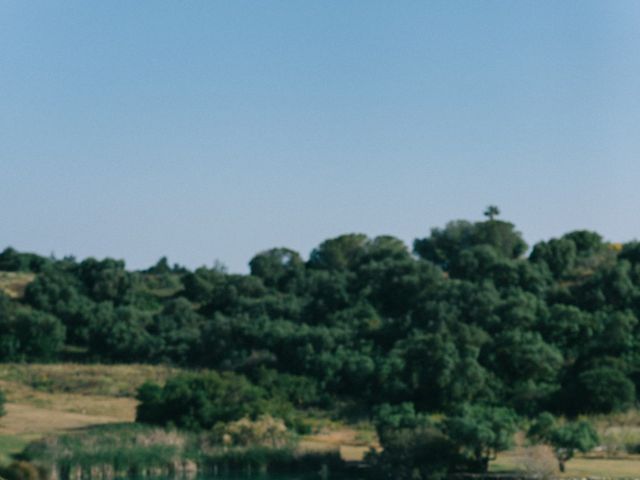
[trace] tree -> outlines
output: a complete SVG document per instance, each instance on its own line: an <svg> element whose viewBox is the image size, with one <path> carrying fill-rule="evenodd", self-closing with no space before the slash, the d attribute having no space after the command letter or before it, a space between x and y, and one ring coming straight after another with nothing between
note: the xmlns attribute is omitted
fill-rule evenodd
<svg viewBox="0 0 640 480"><path fill-rule="evenodd" d="M152 338L147 329L152 319L150 314L130 306L114 308L109 302L103 302L94 309L94 318L90 327L89 338L89 345L91 353L112 361L147 361L152 358L152 354L157 348L158 339Z"/></svg>
<svg viewBox="0 0 640 480"><path fill-rule="evenodd" d="M577 249L574 241L567 238L553 239L546 242L540 242L535 245L529 258L533 263L544 263L556 278L560 278L567 274L574 267L577 257Z"/></svg>
<svg viewBox="0 0 640 480"><path fill-rule="evenodd" d="M277 415L287 412L290 406L284 402L279 402L275 405L268 402L264 390L251 384L245 377L229 373L220 374L213 371L202 373L186 373L170 378L163 388L151 383L144 384L138 391L137 421L163 425L170 423L178 427L195 430L200 429L211 429L217 422L230 422L246 417L254 418L261 414L272 413Z"/></svg>
<svg viewBox="0 0 640 480"><path fill-rule="evenodd" d="M500 211L498 207L494 205L489 205L484 212L484 216L485 216L491 221L493 221L496 216L500 215Z"/></svg>
<svg viewBox="0 0 640 480"><path fill-rule="evenodd" d="M563 362L562 356L556 348L544 342L540 334L516 329L504 331L494 336L494 343L488 350L487 356L490 360L490 370L506 383L509 400L507 404L511 405L520 413L532 414L538 411L539 406L557 387L557 377Z"/></svg>
<svg viewBox="0 0 640 480"><path fill-rule="evenodd" d="M181 296L166 303L162 311L154 316L147 330L153 338L155 350L151 356L157 361L170 361L182 365L186 365L193 359L196 346L200 343L202 318L195 312L191 303Z"/></svg>
<svg viewBox="0 0 640 480"><path fill-rule="evenodd" d="M195 303L202 303L210 300L217 285L225 281L226 273L217 269L209 269L205 267L199 267L194 272L190 272L185 275L182 280L184 287L184 294L186 298Z"/></svg>
<svg viewBox="0 0 640 480"><path fill-rule="evenodd" d="M404 402L397 405L393 405L386 403L374 408L373 413L373 421L379 437L382 442L386 435L399 429L413 429L420 427L433 426L427 415L416 412L413 404L409 402Z"/></svg>
<svg viewBox="0 0 640 480"><path fill-rule="evenodd" d="M65 338L65 327L59 319L52 315L28 307L24 307L13 304L5 295L0 293L0 359L4 361L48 361L55 360L64 344Z"/></svg>
<svg viewBox="0 0 640 480"><path fill-rule="evenodd" d="M444 434L434 426L418 426L414 428L402 428L392 431L381 441L383 449L379 454L372 450L367 456L366 460L373 467L371 470L374 477L383 480L444 480L452 470L461 463L455 444Z"/></svg>
<svg viewBox="0 0 640 480"><path fill-rule="evenodd" d="M489 462L495 459L498 452L509 449L513 444L513 437L517 429L518 419L514 412L509 409L500 407L488 407L480 405L463 406L452 416L448 417L444 422L444 431L457 447L463 455L471 460L473 466L483 473L488 471Z"/></svg>
<svg viewBox="0 0 640 480"><path fill-rule="evenodd" d="M546 342L557 347L563 354L566 360L573 362L582 354L586 352L593 338L598 333L598 323L592 314L581 310L573 305L559 304L554 304L549 310L549 314L545 316L541 316L539 328Z"/></svg>
<svg viewBox="0 0 640 480"><path fill-rule="evenodd" d="M486 244L491 246L504 256L512 259L519 258L527 249L527 244L523 239L521 233L515 230L514 224L499 220L490 220L483 222L477 222L475 225L474 238L475 244L479 245Z"/></svg>
<svg viewBox="0 0 640 480"><path fill-rule="evenodd" d="M167 274L171 272L171 268L169 265L167 257L163 256L158 260L156 264L144 271L151 274L162 275Z"/></svg>
<svg viewBox="0 0 640 480"><path fill-rule="evenodd" d="M449 270L452 264L456 263L460 255L468 249L475 246L487 245L493 248L500 256L511 259L519 258L527 249L527 244L522 238L521 233L515 230L515 226L511 223L494 219L481 222L472 223L462 220L450 222L442 229L435 228L431 230L431 235L423 239L415 239L414 244L414 251L420 257L433 262L445 270Z"/></svg>
<svg viewBox="0 0 640 480"><path fill-rule="evenodd" d="M437 228L432 228L429 237L421 239L414 240L414 252L423 259L431 261L445 270L448 270L451 262L456 260L461 251L474 245L474 224L464 220L450 221L443 229Z"/></svg>
<svg viewBox="0 0 640 480"><path fill-rule="evenodd" d="M368 460L373 467L374 472L384 479L421 480L427 480L444 478L459 461L456 445L433 423L427 415L415 411L413 404L407 402L396 405L384 404L374 408L373 413L373 419L383 451L379 453L370 452Z"/></svg>
<svg viewBox="0 0 640 480"><path fill-rule="evenodd" d="M262 367L253 369L247 374L254 383L268 392L270 398L280 399L286 402L290 402L297 407L305 407L314 406L319 404L321 395L319 391L317 382L309 377L280 373L275 370Z"/></svg>
<svg viewBox="0 0 640 480"><path fill-rule="evenodd" d="M118 306L129 302L132 288L134 285L134 276L129 272L125 270L125 265L124 261L107 258L103 260L99 261L92 258L88 258L81 262L79 266L79 277L82 282L87 295L95 301L111 301Z"/></svg>
<svg viewBox="0 0 640 480"><path fill-rule="evenodd" d="M636 397L635 385L621 371L608 367L597 367L579 374L573 396L575 400L575 408L582 413L608 413L616 411L624 411L634 404Z"/></svg>
<svg viewBox="0 0 640 480"><path fill-rule="evenodd" d="M485 386L486 373L477 361L477 350L471 345L466 345L460 352L456 345L454 337L446 330L438 333L428 334L416 334L397 343L397 354L402 359L404 367L400 377L410 389L412 399L419 409L428 410L448 410L466 401L473 401Z"/></svg>
<svg viewBox="0 0 640 480"><path fill-rule="evenodd" d="M65 259L65 262L70 264L63 268L59 263L40 274L26 287L24 301L35 309L55 315L62 321L66 329L68 342L73 345L86 346L89 333L89 325L94 316L93 311L96 305L91 299L82 293L83 289L77 273L75 264Z"/></svg>
<svg viewBox="0 0 640 480"><path fill-rule="evenodd" d="M331 270L345 270L352 269L357 263L365 252L370 241L366 235L362 234L346 234L338 237L327 240L323 242L315 249L311 253L308 264L311 268Z"/></svg>
<svg viewBox="0 0 640 480"><path fill-rule="evenodd" d="M605 248L605 245L602 239L602 236L595 232L584 230L577 230L563 235L562 239L567 239L573 241L579 254L583 256L588 256Z"/></svg>
<svg viewBox="0 0 640 480"><path fill-rule="evenodd" d="M574 455L576 451L585 453L593 449L598 444L599 440L597 433L591 424L586 421L569 422L559 426L552 415L545 412L540 415L532 424L527 434L530 439L536 442L546 443L551 446L558 461L558 465L561 472L565 472L565 465Z"/></svg>
<svg viewBox="0 0 640 480"><path fill-rule="evenodd" d="M21 253L10 247L9 247L0 253L0 271L29 272L40 272L47 266L51 264L52 260L32 253Z"/></svg>
<svg viewBox="0 0 640 480"><path fill-rule="evenodd" d="M282 291L287 291L296 287L296 283L300 282L304 274L304 262L298 253L292 250L284 248L277 248L258 253L249 263L251 275L261 278L265 286L278 289Z"/></svg>
<svg viewBox="0 0 640 480"><path fill-rule="evenodd" d="M64 345L65 337L65 327L59 319L46 313L35 310L27 309L20 309L17 315L14 326L14 332L19 344L20 358L29 361L51 361L56 360L60 351Z"/></svg>

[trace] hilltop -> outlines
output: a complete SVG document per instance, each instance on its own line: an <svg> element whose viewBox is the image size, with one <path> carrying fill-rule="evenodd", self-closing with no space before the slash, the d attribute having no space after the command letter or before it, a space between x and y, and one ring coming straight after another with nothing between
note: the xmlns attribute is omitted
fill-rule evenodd
<svg viewBox="0 0 640 480"><path fill-rule="evenodd" d="M374 422L379 432L428 426L437 437L456 444L456 427L494 416L505 440L486 448L498 451L512 448L507 434L523 428L548 411L571 427L583 415L617 415L637 407L640 382L640 242L608 243L596 232L576 231L529 246L513 224L496 218L498 211L488 211L486 221L454 221L414 241L411 248L395 237L347 234L321 242L306 259L291 249L277 248L257 253L250 261L250 274L230 274L218 265L191 270L162 259L146 270L129 271L122 260L43 257L9 248L0 253L0 301L0 361L28 363L76 362L78 373L96 363L144 365L121 375L134 376L120 402L129 406L129 416L109 410L116 403L94 398L88 411L66 413L131 420L134 390L146 379L155 381L141 397L152 423L211 427L220 416L171 417L169 392L162 390L167 377L153 378L160 365L170 365L166 372L192 372L176 380L171 388L238 388L252 399L248 412L282 417L293 430L308 434L317 412L345 423ZM31 378L40 393L50 385L69 385L69 392L81 391L92 374L72 381L53 366L40 367L43 377L26 370L17 376ZM470 444L456 449L473 468L485 469L494 453L481 455ZM99 382L83 402L93 395L115 395ZM626 453L636 452L640 443L633 439L621 443ZM241 410L225 413L224 421L235 421ZM18 414L10 393L9 418ZM115 383L116 369L103 375Z"/></svg>

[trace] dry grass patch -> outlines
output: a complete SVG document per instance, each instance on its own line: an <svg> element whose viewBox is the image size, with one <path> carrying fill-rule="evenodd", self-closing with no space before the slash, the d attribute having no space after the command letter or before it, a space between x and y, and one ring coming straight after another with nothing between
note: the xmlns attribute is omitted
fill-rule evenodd
<svg viewBox="0 0 640 480"><path fill-rule="evenodd" d="M578 477L624 478L640 478L640 455L630 455L623 458L614 458L576 457L566 463L566 471L563 475L558 474L559 477L573 478ZM528 460L524 457L524 451L519 450L517 451L504 452L498 455L498 459L490 464L490 470L493 472L525 472Z"/></svg>
<svg viewBox="0 0 640 480"><path fill-rule="evenodd" d="M124 398L90 395L59 393L54 394L35 391L26 387L0 381L0 389L7 393L7 400L11 403L51 411L52 415L62 412L94 416L106 416L116 418L120 421L132 421L135 416L136 399L130 398Z"/></svg>
<svg viewBox="0 0 640 480"><path fill-rule="evenodd" d="M640 478L640 456L635 455L624 458L610 459L581 457L570 460L567 464L567 472L561 476L568 477L573 477L578 476L582 477L625 478Z"/></svg>
<svg viewBox="0 0 640 480"><path fill-rule="evenodd" d="M30 388L35 391L51 393L70 393L84 395L98 395L116 397L134 397L139 386L149 380L163 385L168 378L180 371L174 368L165 366L130 364L126 365L98 365L63 363L61 364L0 364L0 381Z"/></svg>
<svg viewBox="0 0 640 480"><path fill-rule="evenodd" d="M50 417L59 417L64 413L81 415L91 417L108 417L109 421L134 421L136 401L134 397L139 386L150 380L162 384L171 376L178 372L177 369L161 366L139 365L92 365L70 364L0 364L0 389L5 392L9 403L26 408L32 408L35 416L36 411L50 411ZM5 419L0 419L1 426Z"/></svg>
<svg viewBox="0 0 640 480"><path fill-rule="evenodd" d="M137 401L133 398L138 387L147 380L163 383L178 370L161 366L135 365L23 364L0 364L0 387L7 395L6 416L0 418L0 461L7 458L9 454L17 452L29 441L48 435L96 425L134 421Z"/></svg>
<svg viewBox="0 0 640 480"><path fill-rule="evenodd" d="M137 401L133 398L138 387L146 381L151 380L162 384L178 370L161 366L127 365L31 364L0 364L0 387L7 395L6 416L0 418L0 463L6 463L10 455L19 452L30 441L52 434L57 434L93 426L134 421Z"/></svg>
<svg viewBox="0 0 640 480"><path fill-rule="evenodd" d="M117 399L127 401L131 404L120 410L121 416L115 416L95 415L83 413L77 413L47 408L40 408L30 405L9 403L5 405L6 415L0 418L0 464L6 464L10 462L11 456L20 452L30 442L50 434L57 434L96 425L120 422L131 419L134 415L135 409L135 401L131 399ZM62 403L58 407L70 408Z"/></svg>
<svg viewBox="0 0 640 480"><path fill-rule="evenodd" d="M10 297L16 299L24 297L24 292L28 284L32 282L35 278L35 274L20 272L12 272L0 271L0 290Z"/></svg>
<svg viewBox="0 0 640 480"><path fill-rule="evenodd" d="M326 431L318 434L305 436L300 442L299 447L302 451L313 452L318 452L339 451L341 458L346 461L362 461L368 451L372 448L379 450L380 446L374 432L367 430L362 430L342 427L338 429Z"/></svg>
<svg viewBox="0 0 640 480"><path fill-rule="evenodd" d="M8 414L0 419L0 435L13 435L36 438L42 435L67 431L83 428L88 426L112 423L119 423L124 420L119 417L86 414L39 408L28 405L8 403L5 407ZM127 420L131 420L130 415Z"/></svg>

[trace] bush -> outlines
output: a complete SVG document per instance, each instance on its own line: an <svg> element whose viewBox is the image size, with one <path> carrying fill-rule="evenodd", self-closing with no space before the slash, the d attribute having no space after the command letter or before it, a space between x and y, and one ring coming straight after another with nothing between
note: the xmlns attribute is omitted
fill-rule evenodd
<svg viewBox="0 0 640 480"><path fill-rule="evenodd" d="M626 410L634 404L636 397L635 385L621 371L607 367L599 367L581 373L578 378L574 399L580 412L591 413L607 413Z"/></svg>
<svg viewBox="0 0 640 480"><path fill-rule="evenodd" d="M244 377L227 372L220 374L214 371L201 373L185 373L169 379L163 388L148 382L139 389L138 395L137 422L165 425L170 423L176 426L193 430L202 429L210 430L218 422L231 422L246 417L255 418L260 415L270 413L276 414L290 411L292 407L284 402L269 402L265 391L253 385Z"/></svg>
<svg viewBox="0 0 640 480"><path fill-rule="evenodd" d="M264 446L276 448L280 448L291 444L293 440L293 435L288 430L283 420L274 418L269 415L263 415L255 420L246 417L236 421L227 423L220 423L214 426L213 431L214 442L227 445L240 446Z"/></svg>
<svg viewBox="0 0 640 480"><path fill-rule="evenodd" d="M4 361L51 361L57 358L65 342L66 330L63 324L57 317L31 308L19 307L15 308L5 308L0 313L0 359Z"/></svg>
<svg viewBox="0 0 640 480"><path fill-rule="evenodd" d="M444 421L444 429L447 434L467 459L470 466L474 469L484 473L488 471L489 462L495 459L498 452L506 450L513 446L513 438L518 426L518 417L510 409L498 407L487 407L479 405L461 407L457 413Z"/></svg>
<svg viewBox="0 0 640 480"><path fill-rule="evenodd" d="M565 465L574 455L578 451L584 453L589 451L598 445L599 439L598 435L593 426L588 421L576 421L559 424L551 414L544 412L538 416L531 425L527 433L530 440L540 443L545 443L551 446L558 461L558 465L561 472L565 472Z"/></svg>
<svg viewBox="0 0 640 480"><path fill-rule="evenodd" d="M540 479L545 480L553 478L557 476L558 468L558 464L553 451L548 445L534 445L526 448L523 452L522 464L527 473Z"/></svg>
<svg viewBox="0 0 640 480"><path fill-rule="evenodd" d="M383 479L414 480L437 480L446 478L455 465L461 465L465 463L459 458L455 445L440 431L432 427L419 427L415 428L403 428L386 432L383 444L383 452L377 453L372 450L367 456L367 462L371 465L373 475Z"/></svg>
<svg viewBox="0 0 640 480"><path fill-rule="evenodd" d="M31 463L24 461L18 461L10 464L9 466L0 468L0 476L6 480L40 480L40 474L37 468Z"/></svg>

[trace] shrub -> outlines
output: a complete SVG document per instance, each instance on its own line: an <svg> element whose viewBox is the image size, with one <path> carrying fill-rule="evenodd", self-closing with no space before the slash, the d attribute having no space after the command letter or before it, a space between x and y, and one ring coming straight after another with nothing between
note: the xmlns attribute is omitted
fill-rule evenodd
<svg viewBox="0 0 640 480"><path fill-rule="evenodd" d="M455 443L474 469L483 472L487 472L489 462L495 459L499 451L507 450L513 446L513 438L518 426L518 418L512 410L499 407L486 407L479 405L461 407L457 413L444 421L444 430L451 440Z"/></svg>
<svg viewBox="0 0 640 480"><path fill-rule="evenodd" d="M240 446L266 446L276 448L280 448L290 444L293 440L293 436L286 426L283 420L274 418L269 415L262 415L255 420L245 417L239 420L233 422L216 424L213 429L213 437L215 442L227 445Z"/></svg>
<svg viewBox="0 0 640 480"><path fill-rule="evenodd" d="M578 382L575 397L578 401L579 407L582 412L597 413L607 413L626 410L635 403L636 394L634 384L621 371L607 367L599 367L581 373L578 377Z"/></svg>
<svg viewBox="0 0 640 480"><path fill-rule="evenodd" d="M6 480L40 480L40 474L37 468L31 463L24 461L17 461L10 464L9 466L0 468L0 476Z"/></svg>
<svg viewBox="0 0 640 480"><path fill-rule="evenodd" d="M544 412L532 424L527 434L530 439L536 442L546 443L551 446L558 461L558 465L561 472L565 471L565 463L572 458L576 451L585 453L593 449L598 444L599 440L597 433L591 424L586 421L581 421L569 422L559 425L551 414Z"/></svg>
<svg viewBox="0 0 640 480"><path fill-rule="evenodd" d="M446 477L454 465L461 464L455 445L441 432L433 427L425 427L421 426L416 428L403 428L391 431L387 430L384 439L382 452L378 453L372 450L367 456L367 462L371 465L373 475L383 479L416 480L438 480Z"/></svg>
<svg viewBox="0 0 640 480"><path fill-rule="evenodd" d="M170 423L176 426L193 430L202 429L210 430L217 422L230 422L246 417L255 418L262 414L287 412L291 407L284 402L269 402L265 391L251 384L245 377L226 372L221 374L212 371L200 373L185 373L169 379L164 387L149 383L144 384L138 391L139 405L137 409L137 422L165 425Z"/></svg>

